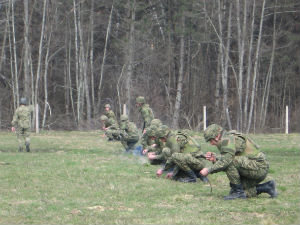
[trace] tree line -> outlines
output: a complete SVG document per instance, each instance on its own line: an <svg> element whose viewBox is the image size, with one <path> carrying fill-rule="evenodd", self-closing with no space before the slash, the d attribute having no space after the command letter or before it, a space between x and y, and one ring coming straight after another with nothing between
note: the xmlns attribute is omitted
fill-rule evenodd
<svg viewBox="0 0 300 225"><path fill-rule="evenodd" d="M143 95L154 112L155 116L173 128L186 128L200 131L203 127L203 106L207 107L207 123L217 123L229 129L235 129L246 133L268 131L282 132L284 128L286 104L290 109L290 130L299 132L300 126L299 118L300 108L299 92L300 88L299 76L300 70L300 2L296 0L152 0L100 0L0 0L0 128L7 128L21 97L27 97L33 105L39 105L40 128L45 129L94 129L101 126L98 123L105 103L111 104L117 116L121 115L125 104L130 119L139 122L135 101L136 96Z"/></svg>

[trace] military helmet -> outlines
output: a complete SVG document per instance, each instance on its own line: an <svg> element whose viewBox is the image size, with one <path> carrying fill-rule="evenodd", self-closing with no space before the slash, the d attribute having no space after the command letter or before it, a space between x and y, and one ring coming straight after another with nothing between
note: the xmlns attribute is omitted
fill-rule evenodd
<svg viewBox="0 0 300 225"><path fill-rule="evenodd" d="M167 136L169 132L170 131L168 126L164 125L163 125L157 130L156 135L158 138L162 138Z"/></svg>
<svg viewBox="0 0 300 225"><path fill-rule="evenodd" d="M147 128L146 129L146 134L150 137L156 137L157 129L156 127L151 126Z"/></svg>
<svg viewBox="0 0 300 225"><path fill-rule="evenodd" d="M108 117L104 115L101 115L100 120L103 121L109 120L108 119Z"/></svg>
<svg viewBox="0 0 300 225"><path fill-rule="evenodd" d="M143 104L147 103L146 102L144 97L142 96L140 96L136 98L136 103Z"/></svg>
<svg viewBox="0 0 300 225"><path fill-rule="evenodd" d="M105 104L105 106L103 107L108 108L106 107L111 108L110 104Z"/></svg>
<svg viewBox="0 0 300 225"><path fill-rule="evenodd" d="M23 96L20 100L20 105L27 105L27 99L24 97Z"/></svg>
<svg viewBox="0 0 300 225"><path fill-rule="evenodd" d="M128 116L123 114L122 116L121 114L120 120L123 121L127 121L128 120Z"/></svg>
<svg viewBox="0 0 300 225"><path fill-rule="evenodd" d="M212 125L208 126L204 132L204 137L206 141L207 142L208 142L212 139L213 139L218 136L218 135L223 129L222 127L216 124L210 124Z"/></svg>
<svg viewBox="0 0 300 225"><path fill-rule="evenodd" d="M153 119L150 124L150 126L155 126L160 127L162 124L161 120L157 119Z"/></svg>

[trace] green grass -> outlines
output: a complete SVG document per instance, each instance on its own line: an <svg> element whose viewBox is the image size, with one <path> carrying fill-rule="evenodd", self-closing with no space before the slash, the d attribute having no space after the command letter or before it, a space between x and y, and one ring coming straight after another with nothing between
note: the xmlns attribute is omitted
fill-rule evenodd
<svg viewBox="0 0 300 225"><path fill-rule="evenodd" d="M209 176L214 191L210 194L210 186L198 182L194 184L186 184L172 181L161 178L156 178L155 173L159 166L150 166L145 159L124 154L120 142L107 142L99 132L45 132L31 135L32 153L17 153L17 141L14 134L0 131L0 224L267 224L299 224L300 206L300 167L299 163L300 155L299 134L285 134L251 135L267 155L271 165L270 172L267 179L276 179L279 196L275 199L270 199L265 193L255 198L244 200L224 201L223 196L228 194L229 190L228 180L225 173L217 173ZM216 150L205 142L202 136L196 136L205 151Z"/></svg>

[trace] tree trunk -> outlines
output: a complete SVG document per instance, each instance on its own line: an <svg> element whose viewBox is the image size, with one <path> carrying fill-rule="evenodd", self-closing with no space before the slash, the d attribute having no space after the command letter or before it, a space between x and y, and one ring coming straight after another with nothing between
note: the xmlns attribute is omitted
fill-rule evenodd
<svg viewBox="0 0 300 225"><path fill-rule="evenodd" d="M97 107L96 111L98 115L99 112L101 103L101 91L102 81L104 74L104 67L106 60L107 51L107 47L109 39L110 32L111 28L111 24L113 12L114 6L112 5L109 18L108 24L106 32L106 36L104 50L102 61L100 73L100 79L98 87L98 96Z"/></svg>
<svg viewBox="0 0 300 225"><path fill-rule="evenodd" d="M29 42L29 27L28 4L28 0L24 0L24 57L23 61L24 65L24 95L29 101L30 93L30 87L29 70L29 47L30 49Z"/></svg>
<svg viewBox="0 0 300 225"><path fill-rule="evenodd" d="M186 16L182 15L181 22L182 34L180 38L180 51L179 55L180 59L180 64L178 80L177 85L176 99L175 102L173 118L172 124L172 128L177 129L178 129L179 125L179 119L181 102L182 94L183 79L184 71L184 58L185 50L184 52L185 38L184 34L185 28L185 17Z"/></svg>
<svg viewBox="0 0 300 225"><path fill-rule="evenodd" d="M264 16L265 4L265 0L263 0L262 10L261 12L260 25L258 38L256 51L254 64L253 73L254 73L253 78L252 88L251 101L249 116L248 122L247 133L249 133L251 125L252 115L254 106L256 87L256 82L258 71L258 63L259 59L260 45L262 34L262 28Z"/></svg>
<svg viewBox="0 0 300 225"><path fill-rule="evenodd" d="M128 51L127 66L126 79L125 83L126 87L126 105L128 105L129 106L128 111L128 116L130 116L131 112L131 87L131 81L133 73L133 69L134 65L133 64L134 60L134 56L135 36L135 16L136 4L136 0L133 0L133 2L129 1L130 6L131 10L131 16L130 27L129 36Z"/></svg>

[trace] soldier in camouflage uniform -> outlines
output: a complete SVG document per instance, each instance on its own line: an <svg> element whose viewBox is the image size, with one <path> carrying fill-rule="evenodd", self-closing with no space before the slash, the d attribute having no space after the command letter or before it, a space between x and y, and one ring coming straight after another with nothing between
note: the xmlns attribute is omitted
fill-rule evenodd
<svg viewBox="0 0 300 225"><path fill-rule="evenodd" d="M231 190L228 196L223 197L225 200L229 200L239 198L253 197L262 193L267 193L272 197L276 197L277 193L275 189L275 183L273 180L262 184L258 184L265 179L268 173L269 168L269 164L265 157L264 153L260 152L257 145L248 137L246 135L233 131L226 132L220 125L212 124L205 130L204 135L205 140L211 144L216 146L221 153L221 157L218 158L213 152L206 152L206 159L214 163L213 165L207 168L202 169L200 172L203 176L221 171L225 171L230 182Z"/></svg>
<svg viewBox="0 0 300 225"><path fill-rule="evenodd" d="M30 152L30 135L31 113L32 113L34 109L32 105L28 106L27 105L27 99L25 98L21 98L20 101L20 105L16 110L13 117L12 124L12 131L15 132L16 130L16 133L19 145L19 151L23 151L24 143L27 150L25 151Z"/></svg>
<svg viewBox="0 0 300 225"><path fill-rule="evenodd" d="M127 115L121 115L120 121L121 119L120 130L121 130L120 135L120 140L122 144L127 152L134 149L139 140L139 136L137 127L136 126L133 122L130 122Z"/></svg>
<svg viewBox="0 0 300 225"><path fill-rule="evenodd" d="M107 116L103 115L100 118L101 121L103 126L102 128L105 132L106 137L107 135L108 141L117 140L119 139L120 131L119 132L119 127L117 121L112 118L109 119Z"/></svg>
<svg viewBox="0 0 300 225"><path fill-rule="evenodd" d="M139 111L141 114L144 122L143 125L143 135L146 131L145 129L150 126L151 121L154 119L153 111L152 110L148 104L146 104L145 98L142 96L140 96L136 98L136 106L138 107Z"/></svg>
<svg viewBox="0 0 300 225"><path fill-rule="evenodd" d="M180 147L176 139L176 137L166 125L163 125L157 130L156 135L156 141L157 147L156 145L157 150L156 152L152 152L148 153L148 159L151 160L162 161L160 162L165 163L170 156L174 153L176 152L180 152Z"/></svg>
<svg viewBox="0 0 300 225"><path fill-rule="evenodd" d="M105 107L105 110L104 115L108 117L108 119L112 119L111 118L116 121L117 121L115 114L111 108L110 104L105 104L104 109Z"/></svg>
<svg viewBox="0 0 300 225"><path fill-rule="evenodd" d="M143 134L142 139L143 152L144 156L147 152L152 152L156 150L156 146L155 139L156 139L155 134L157 130L162 124L162 122L158 119L153 119L151 122L149 127L145 129L147 131Z"/></svg>
<svg viewBox="0 0 300 225"><path fill-rule="evenodd" d="M167 160L165 166L161 169L156 172L159 177L164 172L169 170L174 167L173 171L172 171L167 174L167 178L169 178L183 182L196 182L196 178L199 177L202 182L206 183L210 181L206 177L199 174L199 171L205 168L206 163L205 161L205 157L203 153L199 144L189 136L186 132L178 131L176 134L176 139L180 147L180 152L176 152L171 155ZM177 178L181 170L186 176L183 178Z"/></svg>

